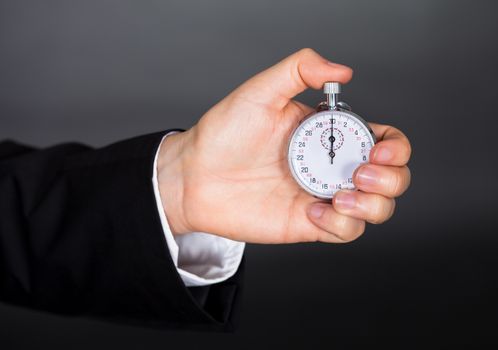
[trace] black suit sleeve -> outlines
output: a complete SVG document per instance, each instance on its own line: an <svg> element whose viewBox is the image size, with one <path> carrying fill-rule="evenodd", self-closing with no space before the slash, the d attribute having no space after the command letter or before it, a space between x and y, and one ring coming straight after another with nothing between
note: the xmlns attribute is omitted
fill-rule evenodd
<svg viewBox="0 0 498 350"><path fill-rule="evenodd" d="M243 265L233 277L224 282L206 287L186 288L176 270L169 253L157 210L151 181L154 157L161 140L166 132L143 136L117 143L101 149L94 149L78 144L65 144L39 150L9 142L0 142L0 298L5 302L60 314L90 317L157 328L179 328L221 330L233 330L238 313Z"/></svg>

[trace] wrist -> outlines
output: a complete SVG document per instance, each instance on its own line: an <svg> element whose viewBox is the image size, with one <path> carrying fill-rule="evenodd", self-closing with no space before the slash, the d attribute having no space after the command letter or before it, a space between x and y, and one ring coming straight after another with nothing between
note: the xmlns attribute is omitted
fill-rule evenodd
<svg viewBox="0 0 498 350"><path fill-rule="evenodd" d="M191 232L185 219L184 210L184 175L187 167L186 156L186 147L187 141L190 137L189 131L172 134L165 138L160 148L157 164L157 175L161 200L171 232L175 235Z"/></svg>

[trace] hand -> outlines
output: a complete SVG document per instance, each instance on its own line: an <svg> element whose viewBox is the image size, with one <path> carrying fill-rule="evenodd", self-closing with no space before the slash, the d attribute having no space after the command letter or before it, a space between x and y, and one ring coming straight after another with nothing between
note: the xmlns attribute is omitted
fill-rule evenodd
<svg viewBox="0 0 498 350"><path fill-rule="evenodd" d="M310 49L303 49L250 79L209 110L194 127L185 132L169 136L161 149L158 164L158 176L162 200L173 234L198 231L207 232L235 240L259 243L285 243L311 241L346 242L359 237L365 230L365 221L379 223L389 219L394 209L394 197L399 195L408 187L410 176L406 165L410 155L409 141L400 131L388 126L372 125L379 142L371 151L371 164L361 166L355 173L354 182L361 191L338 193L332 203L325 203L313 197L299 187L290 174L286 157L289 137L299 121L312 112L312 108L291 99L308 88L320 89L325 81L349 82L353 71L345 66L329 62Z"/></svg>

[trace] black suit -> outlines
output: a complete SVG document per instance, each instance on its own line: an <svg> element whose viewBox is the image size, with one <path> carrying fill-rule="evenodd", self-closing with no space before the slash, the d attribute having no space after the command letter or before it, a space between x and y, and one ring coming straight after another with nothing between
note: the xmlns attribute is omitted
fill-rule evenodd
<svg viewBox="0 0 498 350"><path fill-rule="evenodd" d="M151 181L154 157L160 141L166 132L143 136L117 143L101 149L93 149L80 144L65 144L42 150L38 150L11 142L0 143L0 298L6 302L58 313L94 317L115 321L156 327L228 330L233 329L240 299L243 262L236 275L224 282L206 287L186 288L177 272L170 256L158 214Z"/></svg>

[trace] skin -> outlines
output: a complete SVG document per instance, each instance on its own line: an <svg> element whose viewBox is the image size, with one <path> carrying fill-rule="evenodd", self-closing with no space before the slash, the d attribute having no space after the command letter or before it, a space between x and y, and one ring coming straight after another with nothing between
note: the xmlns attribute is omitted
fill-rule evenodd
<svg viewBox="0 0 498 350"><path fill-rule="evenodd" d="M378 224L388 220L394 212L395 199L409 187L410 172L407 166L411 151L410 143L402 132L391 126L375 124L371 126L379 141L371 151L369 164L362 165L354 173L353 180L358 190L338 192L332 201L324 202L306 193L291 176L287 161L287 148L289 137L299 122L314 109L292 99L307 88L321 89L325 81L349 82L353 71L346 66L329 62L311 49L302 49L245 82L208 111L192 129L168 137L161 147L158 164L158 175L161 197L172 232L177 235L189 232L207 232L234 240L256 243L287 243L317 241L336 243L350 242L364 233L366 222Z"/></svg>

